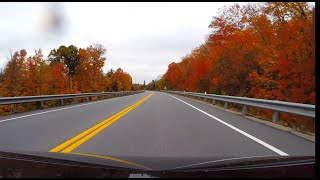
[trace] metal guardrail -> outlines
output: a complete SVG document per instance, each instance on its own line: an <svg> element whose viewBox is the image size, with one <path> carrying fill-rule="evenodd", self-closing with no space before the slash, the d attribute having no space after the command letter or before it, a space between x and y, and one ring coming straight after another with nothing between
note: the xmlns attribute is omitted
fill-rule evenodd
<svg viewBox="0 0 320 180"><path fill-rule="evenodd" d="M14 106L14 112L18 112L17 108L17 104L35 102L39 102L38 107L41 109L45 108L44 107L44 101L57 100L61 100L61 104L63 107L64 103L64 99L76 99L76 102L78 102L77 98L81 98L86 97L88 101L90 97L97 96L119 96L130 95L145 92L143 91L125 91L123 92L109 92L91 93L71 94L48 95L34 96L26 96L10 97L6 97L0 98L0 105L6 105L13 104Z"/></svg>
<svg viewBox="0 0 320 180"><path fill-rule="evenodd" d="M228 107L228 103L233 103L237 104L242 105L242 114L245 115L247 114L247 110L248 106L257 107L266 109L271 110L273 110L273 117L272 121L275 123L279 121L279 113L282 112L304 116L308 117L315 118L315 105L288 102L275 100L268 100L252 98L242 97L230 96L210 94L200 93L189 92L175 91L163 91L169 93L186 96L194 97L198 97L206 99L211 99L214 105L216 100L225 102L224 103L224 107L226 108Z"/></svg>

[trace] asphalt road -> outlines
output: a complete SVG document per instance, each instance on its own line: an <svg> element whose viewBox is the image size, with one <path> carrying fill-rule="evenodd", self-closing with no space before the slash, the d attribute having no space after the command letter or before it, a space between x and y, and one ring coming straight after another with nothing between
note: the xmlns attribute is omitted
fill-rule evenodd
<svg viewBox="0 0 320 180"><path fill-rule="evenodd" d="M148 92L100 101L53 108L0 117L0 150L11 150L60 153L64 151L68 153L80 153L84 155L102 156L116 158L153 168L156 164L147 158L160 159L164 161L176 158L195 159L212 159L249 157L258 156L286 156L315 155L315 143L297 136L288 132L282 131L248 119L240 115L231 113L193 100L188 98L159 92ZM185 165L181 163L175 165Z"/></svg>

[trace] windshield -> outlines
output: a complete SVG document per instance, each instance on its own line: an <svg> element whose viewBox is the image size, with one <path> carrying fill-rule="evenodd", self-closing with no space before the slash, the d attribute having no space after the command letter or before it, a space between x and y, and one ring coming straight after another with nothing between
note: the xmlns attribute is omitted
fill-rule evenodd
<svg viewBox="0 0 320 180"><path fill-rule="evenodd" d="M315 156L315 3L303 2L263 2L159 3L0 3L0 33L2 37L0 44L0 152L22 153L67 159L75 157L77 161L89 161L96 164L108 164L117 167L128 167L147 170L164 169L178 169L228 164L235 162L254 161L261 158Z"/></svg>

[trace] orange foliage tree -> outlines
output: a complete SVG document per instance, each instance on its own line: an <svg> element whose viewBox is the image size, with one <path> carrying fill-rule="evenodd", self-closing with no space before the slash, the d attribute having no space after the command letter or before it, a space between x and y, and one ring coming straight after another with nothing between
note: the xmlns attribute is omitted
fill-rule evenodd
<svg viewBox="0 0 320 180"><path fill-rule="evenodd" d="M188 55L182 58L180 62L170 64L166 73L155 83L159 85L159 89L166 89L176 90L200 92L267 99L310 104L315 104L315 8L305 2L269 2L265 3L249 3L242 5L234 4L219 11L218 15L213 17L212 21L209 25L212 31L205 43L195 49ZM272 115L270 111L265 110L263 111L269 118ZM288 117L285 113L281 113L281 117Z"/></svg>
<svg viewBox="0 0 320 180"><path fill-rule="evenodd" d="M41 49L35 51L35 55L27 57L27 52L23 49L12 54L3 72L1 69L0 78L0 94L2 97L9 96L24 96L45 95L54 94L77 93L97 92L108 91L130 91L132 88L132 79L130 75L119 68L116 72L108 73L104 74L102 69L106 60L106 49L100 43L96 43L86 48L78 48L72 45L68 47L63 45L58 48L51 51L47 59L44 58ZM118 85L116 89L112 88L114 84Z"/></svg>
<svg viewBox="0 0 320 180"><path fill-rule="evenodd" d="M132 78L129 74L125 72L120 68L118 68L113 74L111 78L113 82L113 90L116 91L130 91L132 87Z"/></svg>
<svg viewBox="0 0 320 180"><path fill-rule="evenodd" d="M167 72L161 78L162 88L165 86L170 89L202 92L269 99L274 99L293 102L315 104L315 87L314 24L314 9L305 2L269 2L267 3L248 3L243 5L235 4L229 7L224 7L212 20L209 27L213 30L206 42L202 45L195 49L188 55L182 58L181 62L169 64Z"/></svg>

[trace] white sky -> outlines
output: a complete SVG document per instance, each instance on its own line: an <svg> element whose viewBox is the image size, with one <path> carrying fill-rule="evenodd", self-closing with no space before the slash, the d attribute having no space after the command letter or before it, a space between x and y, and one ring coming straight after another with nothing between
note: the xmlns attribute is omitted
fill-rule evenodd
<svg viewBox="0 0 320 180"><path fill-rule="evenodd" d="M103 69L105 72L111 68L115 69L120 67L131 75L134 82L141 83L145 80L147 84L152 80L165 73L169 64L174 61L177 62L192 50L203 43L210 32L209 25L213 16L216 15L217 10L224 5L230 5L234 2L180 3L124 3L126 2L114 3L64 3L58 4L60 8L56 7L63 16L63 26L56 31L51 32L49 26L48 20L51 14L49 8L55 4L51 3L0 3L0 68L2 68L10 55L10 49L14 50L26 49L29 54L34 54L34 50L40 48L43 50L45 56L47 56L50 50L59 46L72 44L78 47L86 47L96 42L103 44L107 49L107 60Z"/></svg>

